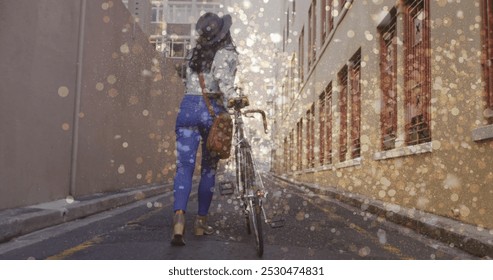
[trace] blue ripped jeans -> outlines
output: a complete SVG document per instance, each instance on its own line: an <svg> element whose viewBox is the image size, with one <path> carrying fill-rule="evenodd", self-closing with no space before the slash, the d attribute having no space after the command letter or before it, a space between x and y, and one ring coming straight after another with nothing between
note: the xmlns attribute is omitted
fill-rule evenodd
<svg viewBox="0 0 493 280"><path fill-rule="evenodd" d="M188 202L192 187L192 179L195 167L197 151L200 143L202 142L202 148L201 173L198 189L198 215L204 216L207 215L212 200L215 182L216 170L219 158L211 156L205 146L205 141L213 122L206 105L203 96L191 95L185 95L181 103L179 112L177 117L175 130L176 134L177 168L174 183L174 211L181 210L186 211ZM223 106L220 106L218 101L214 99L210 99L215 112L218 113L225 110Z"/></svg>

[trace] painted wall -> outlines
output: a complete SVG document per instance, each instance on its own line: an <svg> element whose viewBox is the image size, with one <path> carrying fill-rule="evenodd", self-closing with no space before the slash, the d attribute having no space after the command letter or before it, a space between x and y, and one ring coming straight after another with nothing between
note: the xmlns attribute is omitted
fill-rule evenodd
<svg viewBox="0 0 493 280"><path fill-rule="evenodd" d="M182 81L176 74L173 63L163 60L148 42L148 38L138 27L134 28L131 16L120 1L5 0L0 2L0 70L1 74L0 101L0 152L2 159L0 163L0 209L23 206L72 196L79 197L84 195L171 181L174 171L174 123L179 101L183 93ZM11 11L23 11L22 17Z"/></svg>

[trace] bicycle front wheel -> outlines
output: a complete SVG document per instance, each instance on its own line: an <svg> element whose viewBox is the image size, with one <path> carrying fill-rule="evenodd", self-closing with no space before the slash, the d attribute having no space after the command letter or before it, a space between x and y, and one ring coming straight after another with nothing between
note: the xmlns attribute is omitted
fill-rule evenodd
<svg viewBox="0 0 493 280"><path fill-rule="evenodd" d="M250 215L251 227L253 230L255 240L257 255L260 257L262 257L264 249L263 239L262 222L261 216L262 212L261 206L260 204L260 200L257 196L250 202L252 207L251 208Z"/></svg>
<svg viewBox="0 0 493 280"><path fill-rule="evenodd" d="M250 199L246 198L249 194L249 190L252 190L254 186L255 177L252 154L247 143L243 143L243 145L241 148L241 164L239 169L241 184L243 187L242 194L245 198L244 202L245 218L247 231L248 235L252 233L253 223L254 223L251 217L255 211L252 206Z"/></svg>

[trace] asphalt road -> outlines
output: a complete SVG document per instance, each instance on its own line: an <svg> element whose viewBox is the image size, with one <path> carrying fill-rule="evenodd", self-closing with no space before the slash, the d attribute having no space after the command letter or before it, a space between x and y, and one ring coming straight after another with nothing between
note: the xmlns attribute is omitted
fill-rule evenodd
<svg viewBox="0 0 493 280"><path fill-rule="evenodd" d="M223 260L257 260L253 237L247 234L243 219L238 208L238 203L233 197L216 195L212 204L209 220L217 232L211 236L192 236L193 217L197 207L195 195L191 197L187 217L186 247L174 247L170 245L172 217L171 211L172 197L169 193L160 196L79 220L29 234L0 245L0 259L61 259L84 260L179 260L192 259ZM285 222L282 228L272 228L264 224L265 249L263 259L280 260L348 260L359 259L400 260L417 259L423 260L434 259L474 259L476 258L458 249L417 234L410 230L385 221L371 214L349 206L327 197L315 194L309 190L271 177L264 178L269 193L266 208L269 216L283 217Z"/></svg>

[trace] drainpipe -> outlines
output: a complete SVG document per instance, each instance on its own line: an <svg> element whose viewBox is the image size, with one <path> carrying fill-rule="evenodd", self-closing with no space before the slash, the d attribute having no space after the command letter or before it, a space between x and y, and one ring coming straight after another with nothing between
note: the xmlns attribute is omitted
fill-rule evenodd
<svg viewBox="0 0 493 280"><path fill-rule="evenodd" d="M74 106L73 136L71 159L71 167L70 180L69 195L75 198L76 194L76 175L77 167L78 151L79 129L81 94L82 88L82 81L83 59L85 25L86 9L86 0L81 0L80 5L80 17L79 21L78 42L77 57L76 80L75 105Z"/></svg>

